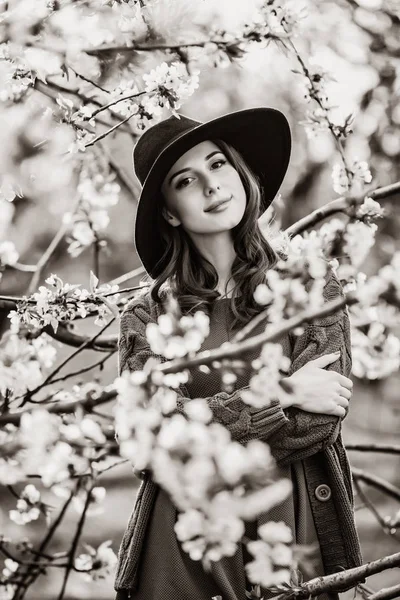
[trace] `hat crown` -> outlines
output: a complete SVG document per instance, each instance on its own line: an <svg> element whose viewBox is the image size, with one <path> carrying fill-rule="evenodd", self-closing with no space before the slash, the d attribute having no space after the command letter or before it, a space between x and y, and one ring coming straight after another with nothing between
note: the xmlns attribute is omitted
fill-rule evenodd
<svg viewBox="0 0 400 600"><path fill-rule="evenodd" d="M135 172L142 186L151 168L162 151L175 140L187 132L202 124L201 122L189 118L179 114L179 118L174 115L154 125L142 134L137 143L134 149L133 156Z"/></svg>

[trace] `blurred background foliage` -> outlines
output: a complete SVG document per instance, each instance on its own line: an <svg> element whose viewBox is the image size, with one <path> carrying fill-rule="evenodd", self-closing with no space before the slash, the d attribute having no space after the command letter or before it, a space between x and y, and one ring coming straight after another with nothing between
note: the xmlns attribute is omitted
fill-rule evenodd
<svg viewBox="0 0 400 600"><path fill-rule="evenodd" d="M328 88L329 97L337 106L335 113L339 120L354 114L353 132L346 144L346 155L368 162L373 176L371 190L400 180L400 2L396 0L309 0L301 34L294 41L300 55L311 57L333 76ZM328 130L309 136L302 124L309 106L304 97L302 78L292 71L298 68L295 56L280 43L271 42L263 49L256 49L240 60L231 62L224 55L212 60L199 55L200 87L179 111L197 120L207 120L238 109L264 105L279 108L289 117L293 135L293 150L289 170L280 194L266 218L272 218L283 228L335 197L331 179L332 166L338 159L335 141ZM140 266L133 244L133 233L138 187L133 171L131 155L135 139L131 132L119 130L104 140L97 150L119 167L117 179L122 189L119 202L110 209L110 224L106 231L107 247L100 253L100 282L106 282ZM0 203L0 238L13 241L20 255L20 262L35 264L58 230L64 213L71 209L71 199L62 194L51 198L17 198L11 203L3 198ZM395 375L386 380L373 382L356 380L350 413L344 424L344 442L398 442L400 427L399 376ZM156 2L151 17L166 42L194 39L198 22L211 32L238 27L246 18L251 2L224 0L190 1ZM113 549L117 549L133 503L138 483L129 467L122 466L103 476L99 483L108 489L104 513L89 517L84 530L84 539L95 547L105 539L112 539ZM365 561L398 551L400 532L383 530L361 499L357 496L357 519ZM382 201L388 215L380 221L377 242L363 268L367 274L373 273L399 249L400 215L398 194ZM89 286L89 272L93 267L93 252L87 249L76 258L69 257L64 240L58 247L42 276L42 282L51 273L56 273L65 281ZM110 86L119 69L147 70L169 57L162 51L118 58L111 55L104 62L102 84ZM399 484L400 460L398 456L350 452L351 463ZM112 582L86 583L74 572L70 581L68 598L100 600L113 597ZM14 507L14 500L4 489L1 493L0 531L21 539L26 535L34 539L41 529L40 521L19 528L8 520L6 511ZM31 274L8 269L1 280L1 293L16 296L26 293ZM28 598L54 598L53 591L60 586L54 569L48 577L39 579ZM383 516L395 514L397 503L370 489L366 492ZM399 570L395 569L369 579L375 589L399 582ZM117 373L117 358L115 354L96 375L104 383L112 381ZM54 551L70 534L69 525L74 519L72 512L55 542ZM81 367L95 361L95 353L87 350L70 368ZM61 361L70 350L55 341ZM93 329L88 319L78 324L80 331ZM94 373L86 373L78 381L92 381ZM1 324L3 333L8 327L8 320L4 317ZM352 598L350 591L342 597Z"/></svg>

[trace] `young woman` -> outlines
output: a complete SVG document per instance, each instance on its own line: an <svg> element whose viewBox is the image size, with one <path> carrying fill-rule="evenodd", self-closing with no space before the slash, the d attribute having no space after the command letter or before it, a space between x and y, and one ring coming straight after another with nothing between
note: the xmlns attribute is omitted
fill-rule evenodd
<svg viewBox="0 0 400 600"><path fill-rule="evenodd" d="M152 354L145 333L147 323L156 321L163 310L163 294L173 292L185 314L200 309L210 315L210 334L202 345L203 350L217 347L228 340L260 310L252 295L266 271L276 263L278 256L261 232L257 220L273 200L284 178L290 155L290 130L284 114L271 108L258 108L236 112L205 123L174 116L150 128L139 139L134 152L135 170L143 186L137 212L135 231L136 248L143 264L153 281L150 290L130 303L122 315L119 344L119 371L140 369ZM248 386L251 374L250 364L259 352L246 353L247 372L239 375L233 393L222 392L221 376L217 370L208 375L193 370L191 380L179 390L181 396L178 409L183 410L185 398L206 397L215 419L226 426L234 439L244 443L253 438L265 440L270 446L282 475L293 480L293 493L285 502L246 527L246 536L256 539L258 525L270 520L283 521L290 526L296 543L314 545L315 552L312 563L302 565L305 579L361 565L360 547L354 521L351 474L340 432L352 390L350 337L347 310L342 310L306 326L302 335L288 334L279 341L292 362L289 378L296 392L284 406L277 401L267 408L252 409L241 400L241 392ZM208 600L221 594L223 600L244 600L250 587L245 575L246 549L242 544L234 556L212 564L211 572L205 572L200 562L193 561L182 550L174 532L177 513L167 494L154 483L149 472L141 472L142 481L128 526L121 543L115 587L118 600ZM327 301L343 293L337 279L329 269L324 294ZM320 600L339 598L335 593L321 595ZM262 332L265 322L252 331L252 335Z"/></svg>

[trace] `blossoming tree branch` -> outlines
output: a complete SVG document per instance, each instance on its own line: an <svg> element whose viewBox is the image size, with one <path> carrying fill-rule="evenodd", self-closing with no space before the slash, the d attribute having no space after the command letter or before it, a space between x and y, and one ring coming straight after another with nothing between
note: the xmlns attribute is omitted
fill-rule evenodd
<svg viewBox="0 0 400 600"><path fill-rule="evenodd" d="M23 198L68 201L69 208L38 264L22 264L15 244L7 238L0 241L0 277L14 271L32 274L25 296L1 295L0 310L9 321L0 341L0 482L16 501L7 518L21 526L42 519L43 535L39 543L0 536L0 552L4 559L0 580L2 599L23 600L37 579L55 568L63 573L57 600L64 598L72 571L95 582L112 573L117 559L108 539L95 548L84 544L83 530L86 519L98 509L107 491L100 483L103 474L125 462L131 462L136 473L151 471L154 480L169 493L180 513L175 530L184 551L204 565L233 554L242 540L254 559L245 566L253 585L252 598L260 597L260 586L274 591L279 598L307 598L340 586L362 587L365 577L400 565L400 552L352 569L303 583L297 569L298 549L293 547L291 531L282 523L268 523L259 528L258 542L244 540L244 522L281 503L292 490L289 480L273 480L275 461L266 442L239 440L233 427L214 422L212 407L204 398L181 403L179 389L190 377L189 369L221 369L225 395L229 394L242 365L241 355L249 349L260 349L259 358L252 363L253 375L243 398L242 414L249 415L296 392L285 381L291 365L277 342L289 330L296 335L325 315L341 313L351 317L354 377L382 380L399 370L400 252L369 278L360 270L373 246L385 210L378 202L399 193L400 181L377 187L368 164L348 154L346 144L355 123L353 114L337 122L326 89L330 74L303 55L299 40L306 35L304 10L286 1L258 2L253 15L239 30L228 31L199 17L195 39L170 38L174 20L192 18L190 2L176 2L175 9L168 1L104 0L72 1L16 0L0 5L1 128L0 165L2 206L12 206ZM333 191L340 195L270 240L282 258L254 293L261 312L229 343L214 351L199 352L209 329L208 317L200 311L191 316L182 316L173 297L166 306L166 314L147 326L146 335L151 351L160 358L148 360L142 371L126 372L109 384L92 381L70 387L71 378L100 369L117 352L117 336L106 332L147 284L120 287L141 274L140 269L101 284L100 256L107 248L106 229L112 226L110 211L118 202L123 188L135 199L137 189L103 142L118 134L135 141L142 131L169 112L175 113L200 85L202 68L220 68L272 43L285 50L294 78L300 78L308 108L303 123L310 135L330 131L339 158L332 171ZM42 277L61 242L66 241L71 262L88 250L94 251L88 287L63 281L58 274ZM71 542L59 553L51 549L54 538L72 505L78 514ZM355 468L353 478L361 498L361 481L400 501L400 489L370 474ZM345 292L333 301L323 295L327 269L333 269ZM68 364L87 350L98 352L101 358L77 371L67 371ZM400 453L399 447L360 446L353 450ZM57 365L56 340L73 350ZM393 530L400 524L400 513L379 523ZM394 598L395 587L368 596L372 598ZM251 334L260 320L266 320L265 332L257 336ZM93 333L83 333L82 321L93 318ZM102 414L98 408L113 401L113 416ZM343 10L354 20L354 2L348 2ZM388 7L384 14L398 27L399 23ZM152 67L145 71L143 57L153 57ZM53 494L56 512L43 498Z"/></svg>

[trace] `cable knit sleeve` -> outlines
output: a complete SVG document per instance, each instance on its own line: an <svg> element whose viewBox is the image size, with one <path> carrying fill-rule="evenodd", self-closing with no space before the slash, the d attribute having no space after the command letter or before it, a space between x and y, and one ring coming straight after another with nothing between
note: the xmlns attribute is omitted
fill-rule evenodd
<svg viewBox="0 0 400 600"><path fill-rule="evenodd" d="M288 418L288 422L279 432L269 437L272 452L279 464L283 465L312 455L335 443L341 431L341 418L330 415L310 413L294 407L290 407L284 411ZM292 360L289 376L311 360L323 355L337 351L341 352L339 359L325 368L329 370L333 370L349 377L352 365L350 324L347 307L333 314L316 320L305 326L302 334L297 337L292 336L293 343ZM324 296L327 301L344 295L341 285L334 272L330 270L327 277L327 281L324 291Z"/></svg>
<svg viewBox="0 0 400 600"><path fill-rule="evenodd" d="M241 397L241 393L245 387L231 393L221 392L205 398L213 414L213 421L223 424L230 432L233 439L244 444L251 439L259 439L267 437L278 431L287 423L288 419L279 403L275 402L267 408L255 409L244 403ZM164 358L153 353L146 338L146 323L157 321L149 307L143 299L136 304L129 305L121 315L119 342L119 375L125 370L133 371L142 370L145 363L151 357L156 357L165 362ZM176 410L185 415L185 402L190 399L185 386L181 386L178 391L179 396Z"/></svg>

